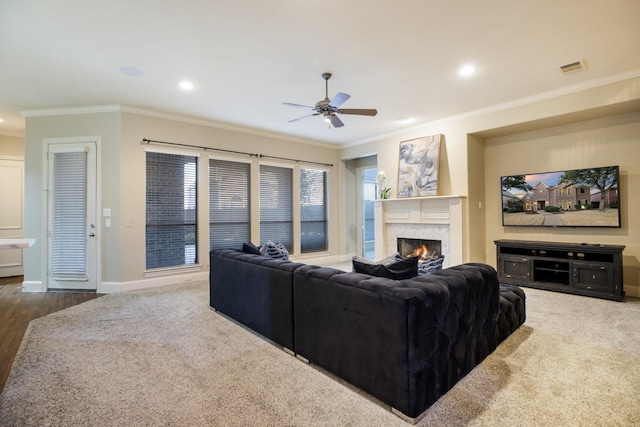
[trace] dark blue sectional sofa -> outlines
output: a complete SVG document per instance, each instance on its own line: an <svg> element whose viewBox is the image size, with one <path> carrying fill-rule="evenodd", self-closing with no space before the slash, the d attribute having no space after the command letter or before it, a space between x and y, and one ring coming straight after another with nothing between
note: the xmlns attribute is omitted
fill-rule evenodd
<svg viewBox="0 0 640 427"><path fill-rule="evenodd" d="M516 286L499 286L496 272L491 266L476 263L464 264L405 280L395 280L275 259L225 249L210 252L210 306L250 328L302 358L327 370L377 398L405 417L415 419L493 351L497 345L525 321L525 294Z"/></svg>

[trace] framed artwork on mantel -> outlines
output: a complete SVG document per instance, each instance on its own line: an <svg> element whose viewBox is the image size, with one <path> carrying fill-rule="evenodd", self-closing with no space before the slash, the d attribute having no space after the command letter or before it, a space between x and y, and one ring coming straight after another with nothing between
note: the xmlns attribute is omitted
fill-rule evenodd
<svg viewBox="0 0 640 427"><path fill-rule="evenodd" d="M440 146L441 134L434 135L400 142L398 177L398 197L408 197L431 196L437 196Z"/></svg>

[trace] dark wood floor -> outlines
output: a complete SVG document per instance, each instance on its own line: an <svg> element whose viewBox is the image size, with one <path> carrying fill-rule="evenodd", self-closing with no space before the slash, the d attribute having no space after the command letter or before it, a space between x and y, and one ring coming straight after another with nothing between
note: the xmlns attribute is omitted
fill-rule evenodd
<svg viewBox="0 0 640 427"><path fill-rule="evenodd" d="M62 292L28 293L22 292L21 286L23 279L22 275L17 277L0 278L0 392L4 388L14 359L26 330L31 320L42 317L46 315L98 297L104 294L88 292Z"/></svg>

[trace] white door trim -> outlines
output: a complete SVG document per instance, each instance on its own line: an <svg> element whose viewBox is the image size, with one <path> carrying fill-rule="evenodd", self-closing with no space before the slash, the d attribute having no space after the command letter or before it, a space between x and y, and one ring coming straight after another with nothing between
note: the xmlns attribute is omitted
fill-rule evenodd
<svg viewBox="0 0 640 427"><path fill-rule="evenodd" d="M96 290L100 288L102 274L101 273L101 237L102 233L100 217L101 207L101 136L87 136L83 137L43 138L42 169L42 201L41 232L42 268L42 283L40 291L45 292L50 288L48 269L49 271L49 240L48 235L49 219L48 198L49 176L49 167L48 154L52 145L60 147L65 145L94 144L96 149L95 158L95 223L96 229L94 259L87 262L94 264L95 276Z"/></svg>

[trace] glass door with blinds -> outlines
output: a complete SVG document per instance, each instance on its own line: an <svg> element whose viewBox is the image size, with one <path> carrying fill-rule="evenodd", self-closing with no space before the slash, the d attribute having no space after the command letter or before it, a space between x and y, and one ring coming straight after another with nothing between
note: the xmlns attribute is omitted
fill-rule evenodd
<svg viewBox="0 0 640 427"><path fill-rule="evenodd" d="M81 143L53 144L48 145L48 177L47 194L48 206L47 210L48 222L47 235L48 249L47 288L52 289L72 289L97 290L97 260L96 169L96 144L92 142Z"/></svg>
<svg viewBox="0 0 640 427"><path fill-rule="evenodd" d="M361 256L371 259L375 258L375 237L374 214L374 203L376 199L377 188L376 184L377 168L372 168L368 167L359 169L359 202L360 248L359 252Z"/></svg>

